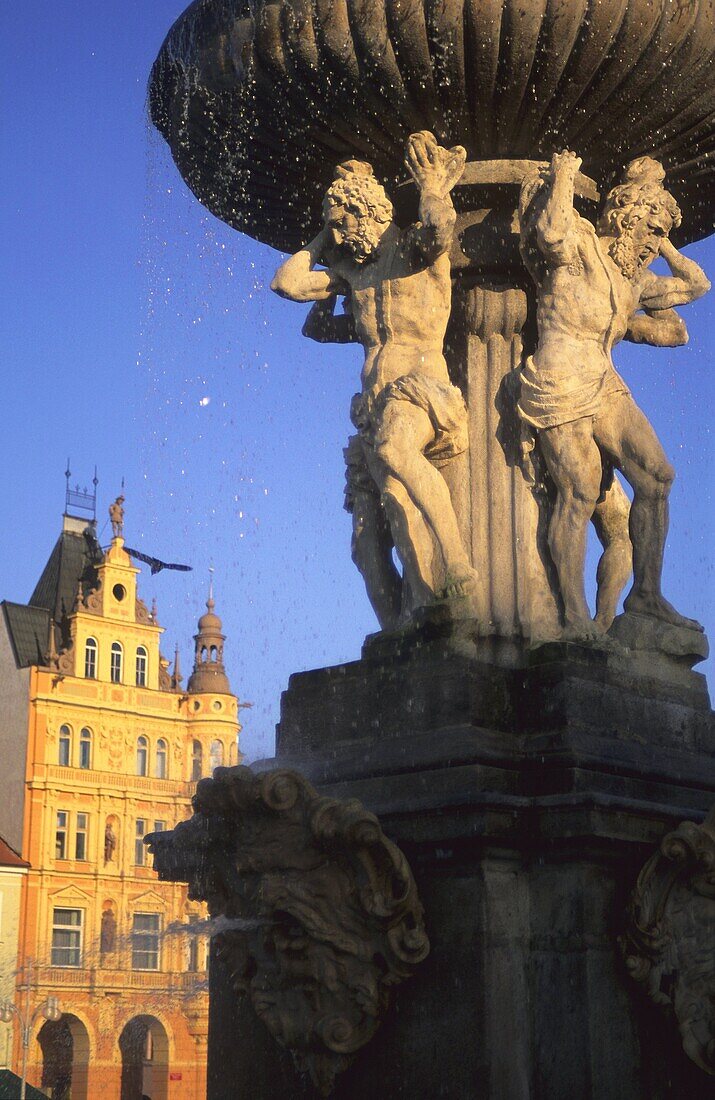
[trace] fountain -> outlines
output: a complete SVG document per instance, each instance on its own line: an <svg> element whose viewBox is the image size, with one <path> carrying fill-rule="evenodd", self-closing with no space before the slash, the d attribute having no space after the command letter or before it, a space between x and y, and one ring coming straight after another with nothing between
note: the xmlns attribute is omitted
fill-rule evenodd
<svg viewBox="0 0 715 1100"><path fill-rule="evenodd" d="M673 311L709 289L704 273L675 248L711 233L715 208L715 20L712 3L665 0L475 0L471 3L195 0L170 31L151 74L150 109L183 177L201 202L234 228L295 256L280 267L273 287L289 298L330 301L311 310L306 334L363 343L366 363L348 458L357 560L383 629L366 640L361 661L294 675L283 698L276 757L255 774L221 770L198 791L194 824L151 841L160 875L184 881L223 918L259 922L222 943L212 973L209 1098L332 1095L339 1097L674 1097L701 1093L714 1066L715 1023L705 986L655 965L652 906L637 890L626 904L640 868L663 836L657 882L670 882L662 860L683 859L680 888L694 915L686 934L676 920L663 934L691 938L712 975L715 961L705 941L711 893L702 881L713 830L701 823L713 798L715 742L707 686L693 666L708 654L703 631L662 602L658 590L661 518L672 473L617 374L604 365L588 402L559 419L534 413L563 361L583 362L589 304L606 309L605 354L623 336L667 347L684 341L684 321ZM288 917L264 906L280 884L312 872L330 850L336 922L353 921L355 953L383 960L384 981L410 980L390 998L378 994L368 969L376 1027L355 1023L353 1001L321 1017L316 944L326 937L292 892ZM636 579L624 613L611 621L629 569L628 502L619 487L572 491L567 470L577 434L606 475L614 463L637 490L631 527ZM579 610L578 542L591 515L605 546L601 607L594 623ZM377 943L393 917L415 933L410 965L394 972ZM355 933L347 873L371 882L369 928ZM380 228L374 245L359 243L344 213L363 201ZM360 827L315 832L313 815L322 799ZM292 983L276 979L276 958L312 988L310 1022ZM629 270L618 245L639 221L649 227ZM369 373L390 347L395 367L379 393ZM574 498L585 502L563 538L554 521ZM672 270L668 287L647 271L658 249ZM620 329L619 279L638 288ZM660 975L650 1003L628 975ZM387 906L389 877L399 865L401 890ZM570 341L549 361L555 327ZM334 295L348 295L346 316L332 315ZM387 567L396 546L405 577ZM246 840L260 828L260 860Z"/></svg>

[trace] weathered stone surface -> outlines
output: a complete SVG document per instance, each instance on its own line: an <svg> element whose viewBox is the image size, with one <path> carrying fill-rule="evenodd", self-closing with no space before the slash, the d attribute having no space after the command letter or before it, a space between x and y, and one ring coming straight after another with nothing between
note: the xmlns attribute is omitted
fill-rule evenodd
<svg viewBox="0 0 715 1100"><path fill-rule="evenodd" d="M264 0L202 0L191 5L170 30L152 73L150 92L151 117L166 138L185 181L212 212L236 228L285 251L293 251L319 230L320 204L335 164L354 155L370 161L385 184L404 178L402 150L409 133L428 127L443 145L463 144L470 160L502 158L548 158L555 149L574 148L588 151L588 171L603 189L626 161L647 151L663 161L686 217L678 240L692 240L712 232L715 163L710 155L715 127L715 22L711 4L656 0L616 0L595 4L533 0L476 0L468 5L385 0L369 6L277 4Z"/></svg>
<svg viewBox="0 0 715 1100"><path fill-rule="evenodd" d="M653 1002L666 1010L680 1032L685 1052L706 1074L715 1075L715 809L714 805L703 825L685 821L663 838L658 850L643 867L629 901L627 929L621 941L626 965L632 977L643 986Z"/></svg>
<svg viewBox="0 0 715 1100"><path fill-rule="evenodd" d="M408 864L399 849L383 835L377 819L353 799L347 802L321 797L299 774L283 769L257 776L247 767L217 768L213 778L200 781L194 801L194 817L170 831L147 836L160 878L189 883L189 897L208 902L210 914L222 928L213 939L214 951L230 974L235 991L249 996L253 1009L278 1043L291 1053L299 1071L308 1073L317 1090L325 1097L332 1092L335 1076L349 1066L358 1051L373 1037L390 1002L392 989L408 977L429 952L421 907Z"/></svg>
<svg viewBox="0 0 715 1100"><path fill-rule="evenodd" d="M694 664L707 658L709 654L708 640L702 631L684 626L677 626L651 616L640 615L634 612L626 612L616 618L609 632L610 636L626 649L650 655L657 654L665 654L690 667Z"/></svg>
<svg viewBox="0 0 715 1100"><path fill-rule="evenodd" d="M367 644L362 662L295 675L283 700L278 757L265 768L299 765L326 796L359 799L373 809L410 861L424 909L432 953L397 998L373 1041L336 1081L335 1100L426 1098L513 1100L643 1100L681 1100L684 1095L702 1095L707 1077L684 1055L678 1035L631 985L616 943L628 894L651 848L685 819L701 821L715 794L715 730L702 677L689 671L690 685L648 682L617 652L561 642L526 651L498 637L482 638L465 623L439 626L432 618L410 642L380 635ZM313 1097L310 1084L277 1055L243 1008L229 1000L226 973L217 960L212 969L211 1100L224 1100L227 1074L236 1082L232 1099ZM238 1027L246 1043L230 1045L225 1037Z"/></svg>

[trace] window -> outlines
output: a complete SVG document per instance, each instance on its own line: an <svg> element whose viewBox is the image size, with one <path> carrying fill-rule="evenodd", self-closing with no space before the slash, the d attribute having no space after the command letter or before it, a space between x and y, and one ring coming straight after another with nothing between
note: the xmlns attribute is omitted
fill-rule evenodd
<svg viewBox="0 0 715 1100"><path fill-rule="evenodd" d="M53 912L52 944L51 959L52 965L58 967L79 967L81 963L82 939L83 911L78 909L65 909L55 908Z"/></svg>
<svg viewBox="0 0 715 1100"><path fill-rule="evenodd" d="M91 637L87 639L85 647L85 678L95 679L97 675L97 654L98 648L96 640Z"/></svg>
<svg viewBox="0 0 715 1100"><path fill-rule="evenodd" d="M155 774L158 779L167 779L167 742L163 739L158 739L156 751L156 765Z"/></svg>
<svg viewBox="0 0 715 1100"><path fill-rule="evenodd" d="M79 767L82 769L89 769L91 766L91 731L87 728L83 728L80 733L79 756Z"/></svg>
<svg viewBox="0 0 715 1100"><path fill-rule="evenodd" d="M112 683L122 683L122 657L123 653L121 645L117 642L113 642L111 646L110 667L110 678Z"/></svg>
<svg viewBox="0 0 715 1100"><path fill-rule="evenodd" d="M63 860L67 858L67 847L68 815L68 811L58 811L56 821L55 859L59 860Z"/></svg>
<svg viewBox="0 0 715 1100"><path fill-rule="evenodd" d="M146 819L137 819L136 823L135 842L135 866L144 866L145 860L145 847L143 840L146 833Z"/></svg>
<svg viewBox="0 0 715 1100"><path fill-rule="evenodd" d="M66 725L62 725L59 732L59 741L58 762L60 766L71 766L71 732L70 727Z"/></svg>
<svg viewBox="0 0 715 1100"><path fill-rule="evenodd" d="M136 686L146 686L147 682L147 651L145 647L139 646L136 652Z"/></svg>
<svg viewBox="0 0 715 1100"><path fill-rule="evenodd" d="M219 740L215 740L211 742L210 759L210 765L212 770L223 765L224 749L223 742Z"/></svg>
<svg viewBox="0 0 715 1100"><path fill-rule="evenodd" d="M162 820L155 820L153 826L153 832L162 832L166 830L166 822Z"/></svg>
<svg viewBox="0 0 715 1100"><path fill-rule="evenodd" d="M159 944L161 929L161 917L157 914L135 913L133 918L132 939L132 969L137 970L151 970L155 971L159 969Z"/></svg>
<svg viewBox="0 0 715 1100"><path fill-rule="evenodd" d="M136 774L139 776L146 776L148 768L148 740L146 736L140 735L137 740L136 763Z"/></svg>
<svg viewBox="0 0 715 1100"><path fill-rule="evenodd" d="M75 842L75 859L79 861L85 861L87 858L87 847L88 815L85 813L78 813L76 821Z"/></svg>
<svg viewBox="0 0 715 1100"><path fill-rule="evenodd" d="M195 740L192 747L192 768L191 779L196 780L200 779L202 774L202 746L200 742Z"/></svg>

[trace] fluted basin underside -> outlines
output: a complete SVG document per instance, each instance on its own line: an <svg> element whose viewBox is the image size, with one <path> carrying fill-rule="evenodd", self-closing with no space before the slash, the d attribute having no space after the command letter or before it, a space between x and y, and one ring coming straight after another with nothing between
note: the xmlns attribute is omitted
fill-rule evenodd
<svg viewBox="0 0 715 1100"><path fill-rule="evenodd" d="M173 25L154 66L150 89L151 115L169 144L181 174L202 203L224 221L262 241L288 251L302 244L320 219L320 194L330 181L333 164L351 155L368 158L386 182L405 178L401 157L408 133L429 128L443 144L463 143L470 158L544 158L557 148L571 147L584 158L584 170L604 187L627 159L648 152L665 162L670 187L684 208L681 243L712 233L715 208L715 0L277 0L196 0Z"/></svg>

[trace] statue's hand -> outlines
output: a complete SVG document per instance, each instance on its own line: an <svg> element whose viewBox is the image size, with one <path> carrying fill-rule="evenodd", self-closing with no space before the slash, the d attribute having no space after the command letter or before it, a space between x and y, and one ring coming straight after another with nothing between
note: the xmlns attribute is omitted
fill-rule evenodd
<svg viewBox="0 0 715 1100"><path fill-rule="evenodd" d="M466 150L459 145L447 150L438 144L433 134L427 131L421 131L410 136L406 145L405 164L421 192L428 191L445 198L462 176L466 159Z"/></svg>
<svg viewBox="0 0 715 1100"><path fill-rule="evenodd" d="M573 152L569 150L565 150L559 153L553 153L549 171L552 183L559 176L569 176L573 179L579 170L582 164L582 159Z"/></svg>

